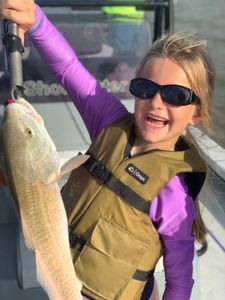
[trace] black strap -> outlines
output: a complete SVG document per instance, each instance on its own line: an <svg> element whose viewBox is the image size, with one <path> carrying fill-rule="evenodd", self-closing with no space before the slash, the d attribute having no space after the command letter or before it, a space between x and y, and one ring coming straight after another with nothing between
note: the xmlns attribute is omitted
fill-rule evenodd
<svg viewBox="0 0 225 300"><path fill-rule="evenodd" d="M8 55L12 53L13 52L17 51L21 54L23 54L24 50L23 46L22 45L20 37L16 35L11 33L7 33L5 37L3 38L3 42L6 48L6 50Z"/></svg>
<svg viewBox="0 0 225 300"><path fill-rule="evenodd" d="M81 291L82 296L83 296L89 300L95 300L97 299L93 298Z"/></svg>
<svg viewBox="0 0 225 300"><path fill-rule="evenodd" d="M81 251L84 246L86 242L81 236L74 233L70 227L69 228L69 238L70 248L74 248L80 251Z"/></svg>
<svg viewBox="0 0 225 300"><path fill-rule="evenodd" d="M145 281L149 279L153 276L155 270L154 269L149 271L144 271L137 269L134 274L132 278L136 280L143 281Z"/></svg>
<svg viewBox="0 0 225 300"><path fill-rule="evenodd" d="M121 182L110 172L106 169L104 165L93 156L91 155L90 157L83 165L93 176L97 178L104 184L105 184L119 196L125 200L125 201L138 210L148 214L150 210L150 202L147 201L141 197L135 192L130 188Z"/></svg>

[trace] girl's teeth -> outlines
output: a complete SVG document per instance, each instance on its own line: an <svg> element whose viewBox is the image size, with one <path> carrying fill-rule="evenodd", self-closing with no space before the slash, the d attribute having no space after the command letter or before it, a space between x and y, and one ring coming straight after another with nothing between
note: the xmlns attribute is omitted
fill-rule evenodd
<svg viewBox="0 0 225 300"><path fill-rule="evenodd" d="M157 117L147 116L147 119L146 120L148 124L156 127L160 128L166 125L168 122L167 120Z"/></svg>
<svg viewBox="0 0 225 300"><path fill-rule="evenodd" d="M157 121L166 122L166 120L162 118L158 117L156 117L148 116L147 119L149 120L153 120Z"/></svg>

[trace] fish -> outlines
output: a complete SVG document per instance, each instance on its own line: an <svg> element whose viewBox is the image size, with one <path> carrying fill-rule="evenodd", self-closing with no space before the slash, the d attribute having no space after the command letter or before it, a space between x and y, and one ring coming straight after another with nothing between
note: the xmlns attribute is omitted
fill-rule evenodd
<svg viewBox="0 0 225 300"><path fill-rule="evenodd" d="M26 245L30 249L34 252L35 256L37 275L37 280L46 292L49 298L53 300L79 300L83 299L81 293L81 283L76 276L69 245L68 228L67 218L65 208L62 200L58 183L61 177L80 165L88 159L89 155L80 155L76 156L67 162L64 166L60 167L60 159L56 147L47 130L41 117L31 104L29 104L25 99L21 99L6 106L4 110L2 123L0 129L0 145L1 167L8 187L11 193L20 222L21 221L22 229Z"/></svg>

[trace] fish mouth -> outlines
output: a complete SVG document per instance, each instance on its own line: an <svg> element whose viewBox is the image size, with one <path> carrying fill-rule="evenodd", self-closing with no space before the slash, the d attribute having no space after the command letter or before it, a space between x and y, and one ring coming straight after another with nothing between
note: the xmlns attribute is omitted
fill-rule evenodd
<svg viewBox="0 0 225 300"><path fill-rule="evenodd" d="M148 113L144 115L144 123L149 126L157 128L162 128L169 124L169 120L163 117L156 115Z"/></svg>
<svg viewBox="0 0 225 300"><path fill-rule="evenodd" d="M15 114L16 115L15 111L14 107L15 109L15 103L11 103L9 104L5 107L3 117L3 121L6 121L11 114ZM13 110L12 108L13 106Z"/></svg>
<svg viewBox="0 0 225 300"><path fill-rule="evenodd" d="M22 116L24 113L21 108L21 106L15 102L13 102L5 107L3 117L3 121L12 120L19 122L21 118L21 114Z"/></svg>

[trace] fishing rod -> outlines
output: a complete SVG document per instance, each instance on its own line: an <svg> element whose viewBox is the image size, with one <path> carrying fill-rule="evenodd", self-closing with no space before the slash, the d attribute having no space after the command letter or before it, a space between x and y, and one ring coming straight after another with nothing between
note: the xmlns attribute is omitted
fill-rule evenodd
<svg viewBox="0 0 225 300"><path fill-rule="evenodd" d="M14 102L20 98L24 98L23 77L22 64L22 60L23 46L19 34L18 25L10 20L5 19L3 22L3 42L5 55L7 63L7 67L10 77L10 81L11 97Z"/></svg>

